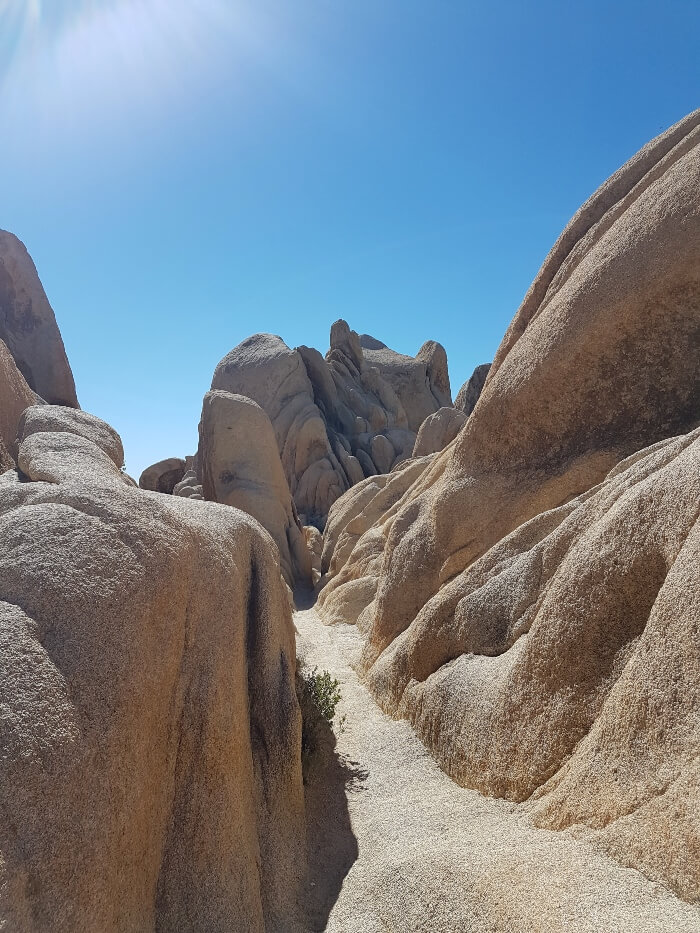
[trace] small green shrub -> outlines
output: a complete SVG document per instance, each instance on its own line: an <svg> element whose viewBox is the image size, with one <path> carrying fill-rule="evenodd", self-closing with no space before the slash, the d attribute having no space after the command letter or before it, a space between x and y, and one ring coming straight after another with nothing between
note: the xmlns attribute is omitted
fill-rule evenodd
<svg viewBox="0 0 700 933"><path fill-rule="evenodd" d="M331 676L328 671L319 672L316 666L309 672L304 669L303 663L299 659L297 669L297 693L302 714L302 762L305 779L312 756L332 728L337 706L341 699L341 695L339 681ZM341 716L337 724L339 732L343 731L346 716Z"/></svg>
<svg viewBox="0 0 700 933"><path fill-rule="evenodd" d="M341 699L338 679L333 679L327 670L319 673L317 666L308 675L303 675L305 688L311 702L319 714L328 724L332 724L337 706Z"/></svg>

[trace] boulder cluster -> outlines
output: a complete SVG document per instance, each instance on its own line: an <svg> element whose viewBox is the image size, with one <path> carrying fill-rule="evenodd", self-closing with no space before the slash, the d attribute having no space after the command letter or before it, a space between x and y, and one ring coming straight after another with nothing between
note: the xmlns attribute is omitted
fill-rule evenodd
<svg viewBox="0 0 700 933"><path fill-rule="evenodd" d="M583 205L555 243L489 365L479 366L452 403L446 351L430 340L411 358L337 321L325 356L308 346L291 349L277 336L256 333L223 357L203 401L197 453L146 468L138 485L125 473L122 440L108 424L81 410L56 320L28 253L15 236L0 232L0 840L0 929L11 931L160 931L300 933L308 928L307 823L292 593L315 596L323 622L356 625L359 673L379 705L391 716L408 720L443 770L463 786L504 800L531 827L568 832L696 905L700 898L700 121L699 110L644 147ZM344 789L352 764L336 762ZM525 929L509 920L488 930Z"/></svg>

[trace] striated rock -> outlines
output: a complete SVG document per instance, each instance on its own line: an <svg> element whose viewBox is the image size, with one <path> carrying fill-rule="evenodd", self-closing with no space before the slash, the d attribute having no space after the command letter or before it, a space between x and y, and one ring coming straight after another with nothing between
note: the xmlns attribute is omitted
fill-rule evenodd
<svg viewBox="0 0 700 933"><path fill-rule="evenodd" d="M78 408L73 376L66 355L64 345L52 310L29 253L19 239L9 232L0 231L0 337L7 347L30 388L48 403Z"/></svg>
<svg viewBox="0 0 700 933"><path fill-rule="evenodd" d="M503 340L478 404L452 446L433 457L412 486L357 539L319 601L325 616L358 622L366 636L363 665L369 685L385 710L409 718L445 769L464 785L523 802L539 826L573 828L623 861L662 881L691 901L700 898L698 794L698 542L700 378L700 110L647 145L586 202L557 241ZM341 536L337 543L324 562L331 569Z"/></svg>
<svg viewBox="0 0 700 933"><path fill-rule="evenodd" d="M23 410L35 403L35 395L18 369L6 345L0 339L0 473L15 466L17 454L17 445L16 441L18 424Z"/></svg>
<svg viewBox="0 0 700 933"><path fill-rule="evenodd" d="M460 389L454 403L454 407L463 412L467 416L471 414L481 394L487 377L491 367L490 363L478 365L469 379Z"/></svg>
<svg viewBox="0 0 700 933"><path fill-rule="evenodd" d="M181 458L172 457L157 462L146 468L142 473L139 479L139 488L165 494L172 494L176 485L182 481L185 471L185 461Z"/></svg>
<svg viewBox="0 0 700 933"><path fill-rule="evenodd" d="M256 522L236 509L145 492L119 480L115 461L94 439L102 437L113 447L108 425L74 423L59 411L64 430L32 430L40 415L30 410L17 456L24 464L62 463L62 472L44 483L32 467L24 482L0 483L0 802L8 818L0 823L0 926L19 933L60 930L201 931L287 931L294 928L299 877L303 869L303 794L300 761L300 717L294 689L294 633L276 552Z"/></svg>
<svg viewBox="0 0 700 933"><path fill-rule="evenodd" d="M412 455L414 457L420 457L441 451L455 438L467 420L467 416L461 411L455 408L443 407L427 418L420 427Z"/></svg>
<svg viewBox="0 0 700 933"><path fill-rule="evenodd" d="M218 390L205 394L199 430L200 439L198 455L202 476L204 498L238 508L254 517L270 535L279 551L282 573L291 588L296 583L311 584L311 559L277 451L275 436L270 420L261 407L249 398Z"/></svg>

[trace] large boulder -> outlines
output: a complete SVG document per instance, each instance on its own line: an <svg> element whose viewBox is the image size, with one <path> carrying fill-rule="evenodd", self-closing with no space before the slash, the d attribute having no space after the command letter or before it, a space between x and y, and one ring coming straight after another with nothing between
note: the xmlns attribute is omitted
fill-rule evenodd
<svg viewBox="0 0 700 933"><path fill-rule="evenodd" d="M290 588L299 583L310 586L312 581L311 555L306 546L303 528L297 515L277 449L275 435L270 419L260 406L249 398L219 390L207 393L204 398L199 431L200 440L198 452L204 498L238 508L254 517L271 536L279 552L282 572Z"/></svg>
<svg viewBox="0 0 700 933"><path fill-rule="evenodd" d="M468 381L463 384L459 391L454 403L454 407L462 412L467 416L471 414L483 390L491 365L492 364L488 363L476 367Z"/></svg>
<svg viewBox="0 0 700 933"><path fill-rule="evenodd" d="M384 346L377 348L379 342L365 336L363 352L366 363L375 368L395 392L407 416L407 427L416 434L425 418L440 408L452 405L446 353L443 347L434 341L426 341L415 358L398 353Z"/></svg>
<svg viewBox="0 0 700 933"><path fill-rule="evenodd" d="M425 419L418 433L412 455L414 457L420 457L441 451L455 438L467 420L467 415L456 408L444 407Z"/></svg>
<svg viewBox="0 0 700 933"><path fill-rule="evenodd" d="M0 338L6 345L30 388L48 403L78 408L74 381L54 314L40 281L34 264L23 243L11 233L0 230Z"/></svg>
<svg viewBox="0 0 700 933"><path fill-rule="evenodd" d="M0 473L15 466L17 454L17 430L20 417L25 409L35 403L35 395L18 369L12 356L3 341L0 339Z"/></svg>
<svg viewBox="0 0 700 933"><path fill-rule="evenodd" d="M24 468L23 482L0 483L0 804L6 816L0 826L0 927L20 933L91 931L283 931L294 930L299 876L303 869L303 794L300 761L300 717L294 689L294 632L276 550L255 521L236 509L138 490L122 479L110 453L109 427L71 425L62 413L63 431L27 420L18 452ZM45 482L45 473L57 462L64 472Z"/></svg>
<svg viewBox="0 0 700 933"><path fill-rule="evenodd" d="M218 364L210 388L250 398L266 412L273 426L282 466L298 511L306 523L316 523L322 526L331 503L348 487L346 475L331 447L324 421L314 400L313 389L300 353L287 347L279 337L267 334L256 334L239 344Z"/></svg>
<svg viewBox="0 0 700 933"><path fill-rule="evenodd" d="M336 618L359 622L367 635L363 666L372 691L386 710L410 718L443 767L463 784L529 804L534 820L553 829L573 826L622 860L661 880L689 899L700 898L698 791L698 539L700 384L700 110L647 145L584 204L555 244L499 348L481 398L455 442L433 460L398 502L359 537L321 599Z"/></svg>
<svg viewBox="0 0 700 933"><path fill-rule="evenodd" d="M175 488L182 480L185 474L186 466L184 459L175 457L171 457L157 462L144 469L139 479L139 485L141 489L167 494L172 494Z"/></svg>

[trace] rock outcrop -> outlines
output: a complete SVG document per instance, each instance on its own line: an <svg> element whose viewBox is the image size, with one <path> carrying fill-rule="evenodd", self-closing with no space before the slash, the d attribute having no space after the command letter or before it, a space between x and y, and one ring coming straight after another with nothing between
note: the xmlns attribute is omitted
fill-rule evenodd
<svg viewBox="0 0 700 933"><path fill-rule="evenodd" d="M444 407L425 419L418 433L412 456L420 457L441 451L455 438L467 420L467 416L457 408Z"/></svg>
<svg viewBox="0 0 700 933"><path fill-rule="evenodd" d="M23 475L5 473L0 484L0 798L5 817L0 825L0 926L17 933L68 931L278 931L296 930L297 892L304 861L303 793L300 760L300 716L294 688L294 632L278 559L266 533L246 514L217 504L164 496L134 488L120 473L114 431L91 416L43 407L30 409L24 416L18 454Z"/></svg>
<svg viewBox="0 0 700 933"><path fill-rule="evenodd" d="M488 363L477 366L468 381L464 383L459 391L454 403L454 407L462 412L467 416L471 414L483 390L483 389L492 364Z"/></svg>
<svg viewBox="0 0 700 933"><path fill-rule="evenodd" d="M298 518L277 450L275 434L270 420L261 407L250 398L218 390L205 394L199 430L200 440L198 454L205 499L235 507L254 517L270 535L279 552L282 572L288 585L293 588L296 583L312 585L311 557L306 545L303 529Z"/></svg>
<svg viewBox="0 0 700 933"><path fill-rule="evenodd" d="M167 494L172 494L176 486L183 479L186 468L185 460L181 458L171 457L152 464L143 471L139 479L139 485L141 489Z"/></svg>
<svg viewBox="0 0 700 933"><path fill-rule="evenodd" d="M78 408L78 404L73 377L54 315L31 258L22 242L11 233L0 231L0 338L8 348L29 387L48 403Z"/></svg>
<svg viewBox="0 0 700 933"><path fill-rule="evenodd" d="M537 825L572 829L691 900L700 899L700 829L697 806L700 761L698 648L700 419L700 110L648 144L597 191L573 218L548 256L499 348L480 400L452 446L433 456L409 489L352 542L353 509L338 501L328 524L335 542L323 556L332 577L336 550L346 541L339 568L321 596L320 609L332 620L357 621L367 637L362 667L374 695L387 711L409 718L445 769L463 784L526 804ZM362 505L369 518L375 511L380 489Z"/></svg>
<svg viewBox="0 0 700 933"><path fill-rule="evenodd" d="M21 414L27 407L35 403L35 395L18 369L12 356L4 343L0 339L0 473L12 468L16 465L17 449L17 428Z"/></svg>
<svg viewBox="0 0 700 933"><path fill-rule="evenodd" d="M423 345L416 359L394 353L372 338L361 338L342 320L332 324L329 350L325 358L316 350L302 345L293 351L277 336L262 334L253 335L231 351L217 366L211 387L251 398L267 413L273 425L282 464L301 522L323 528L330 506L344 491L369 476L385 473L412 455L417 431L426 416L451 403L447 359L444 349L432 340ZM363 349L363 341L376 349Z"/></svg>

